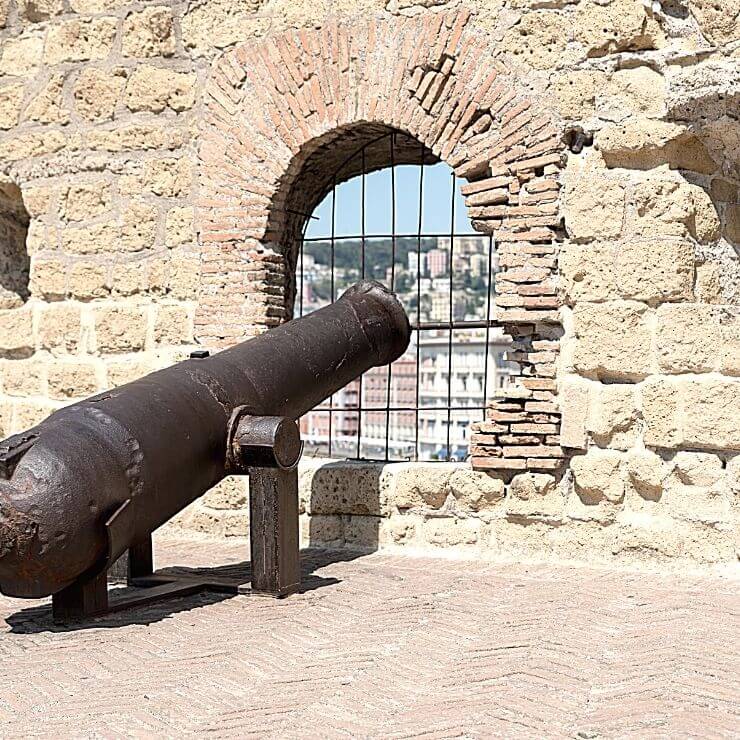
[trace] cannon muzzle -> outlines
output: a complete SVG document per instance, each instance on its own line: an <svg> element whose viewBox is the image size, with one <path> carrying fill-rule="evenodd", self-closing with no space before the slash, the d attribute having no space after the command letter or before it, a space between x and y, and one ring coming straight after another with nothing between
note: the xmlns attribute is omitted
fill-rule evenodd
<svg viewBox="0 0 740 740"><path fill-rule="evenodd" d="M236 412L248 418L279 417L295 420L371 367L386 365L401 356L408 346L411 331L406 314L394 295L377 283L363 282L354 286L333 304L210 357L192 359L57 411L33 429L0 443L0 591L8 596L36 598L58 593L103 562L110 547L105 524L125 509L126 527L119 527L119 550L140 541L231 472L228 434ZM272 434L282 440L284 458L291 465L296 442L286 425L253 425L262 436ZM259 443L248 448L254 456L260 454Z"/></svg>

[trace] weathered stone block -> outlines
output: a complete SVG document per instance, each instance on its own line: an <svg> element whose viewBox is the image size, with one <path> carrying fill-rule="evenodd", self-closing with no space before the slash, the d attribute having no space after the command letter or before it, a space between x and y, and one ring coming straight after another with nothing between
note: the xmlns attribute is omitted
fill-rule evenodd
<svg viewBox="0 0 740 740"><path fill-rule="evenodd" d="M74 263L69 271L68 289L73 297L82 300L88 300L105 297L109 292L107 281L107 270L104 264L81 261Z"/></svg>
<svg viewBox="0 0 740 740"><path fill-rule="evenodd" d="M717 483L722 477L724 473L722 460L714 454L689 452L681 451L676 454L673 461L675 468L675 474L684 485L710 487Z"/></svg>
<svg viewBox="0 0 740 740"><path fill-rule="evenodd" d="M658 501L662 494L664 487L664 481L668 474L667 468L661 457L649 450L633 450L627 454L626 460L628 479L634 489L643 500Z"/></svg>
<svg viewBox="0 0 740 740"><path fill-rule="evenodd" d="M140 351L144 349L147 332L147 315L143 309L136 307L112 306L95 310L95 325L96 347L98 352L113 354Z"/></svg>
<svg viewBox="0 0 740 740"><path fill-rule="evenodd" d="M38 344L40 349L49 350L53 355L75 354L85 346L80 308L72 304L50 305L39 312L38 327Z"/></svg>
<svg viewBox="0 0 740 740"><path fill-rule="evenodd" d="M618 298L614 267L615 247L611 244L596 243L583 245L569 243L564 246L560 254L558 263L561 279L560 286L566 300L570 303L581 301L603 301Z"/></svg>
<svg viewBox="0 0 740 740"><path fill-rule="evenodd" d="M683 429L683 441L687 446L704 449L725 449L740 450L740 387L740 380L718 379L710 377L703 379L680 381L681 406L683 411L681 418Z"/></svg>
<svg viewBox="0 0 740 740"><path fill-rule="evenodd" d="M50 300L63 298L67 292L67 276L68 270L67 266L58 260L52 259L34 259L31 264L30 275L30 284L32 293L37 296L42 296Z"/></svg>
<svg viewBox="0 0 740 740"><path fill-rule="evenodd" d="M674 381L659 377L653 377L640 386L640 390L645 428L644 440L646 445L669 448L678 445L681 439L681 434L678 424L677 416L678 406L678 386Z"/></svg>
<svg viewBox="0 0 740 740"><path fill-rule="evenodd" d="M62 0L18 0L18 12L20 18L31 23L37 23L48 20L65 12L64 4Z"/></svg>
<svg viewBox="0 0 740 740"><path fill-rule="evenodd" d="M118 104L119 104L126 81L126 69L105 70L93 67L89 67L82 70L74 83L73 94L75 102L75 111L84 119L90 121L100 121L112 119Z"/></svg>
<svg viewBox="0 0 740 740"><path fill-rule="evenodd" d="M480 533L481 520L468 518L434 517L426 520L423 525L422 531L424 539L429 545L441 547L455 547L475 545L478 541Z"/></svg>
<svg viewBox="0 0 740 740"><path fill-rule="evenodd" d="M195 102L196 75L191 73L181 73L168 69L146 65L142 65L133 72L128 81L125 98L127 107L132 111L142 111L161 112L168 107L176 111L182 111L191 108Z"/></svg>
<svg viewBox="0 0 740 740"><path fill-rule="evenodd" d="M563 513L565 499L558 490L556 480L553 476L546 474L523 473L515 476L509 486L510 496L505 504L508 516L542 518L559 518Z"/></svg>
<svg viewBox="0 0 740 740"><path fill-rule="evenodd" d="M185 306L174 305L158 306L154 328L154 340L159 345L189 344L193 342L193 325L189 310Z"/></svg>
<svg viewBox="0 0 740 740"><path fill-rule="evenodd" d="M2 387L4 393L10 396L46 396L46 369L44 363L34 359L28 360L14 360L4 361L1 367Z"/></svg>
<svg viewBox="0 0 740 740"><path fill-rule="evenodd" d="M52 65L67 62L75 62L105 58L111 50L116 35L117 19L113 17L98 17L89 19L73 19L61 22L57 25L52 25L49 30L44 51L44 64Z"/></svg>
<svg viewBox="0 0 740 740"><path fill-rule="evenodd" d="M650 354L645 350L651 346L651 332L649 324L650 312L645 305L633 302L621 301L604 304L579 304L574 308L573 317L577 343L574 350L574 364L577 370L583 374L592 375L601 380L640 380L649 374L651 363Z"/></svg>
<svg viewBox="0 0 740 740"><path fill-rule="evenodd" d="M634 385L612 384L607 385L595 384L591 388L591 396L589 404L589 412L586 426L599 446L625 450L632 446L636 437L635 423L638 415L635 389Z"/></svg>
<svg viewBox="0 0 740 740"><path fill-rule="evenodd" d="M120 228L116 222L110 221L91 224L88 226L76 228L69 227L61 230L62 247L67 253L87 255L101 253L106 250L114 250L120 248L121 241Z"/></svg>
<svg viewBox="0 0 740 740"><path fill-rule="evenodd" d="M175 49L175 40L172 13L169 7L150 7L138 12L134 12L128 15L123 24L122 37L122 48L124 55L135 57L173 56Z"/></svg>
<svg viewBox="0 0 740 740"><path fill-rule="evenodd" d="M23 119L43 123L56 123L65 124L69 122L69 114L63 99L63 89L66 77L65 73L59 73L51 76L38 95L33 98L26 107Z"/></svg>
<svg viewBox="0 0 740 740"><path fill-rule="evenodd" d="M192 207L174 207L167 212L165 226L165 242L168 247L174 247L195 240L194 221L194 212Z"/></svg>
<svg viewBox="0 0 740 740"><path fill-rule="evenodd" d="M493 477L484 472L475 471L467 467L459 467L452 473L448 483L449 491L455 498L457 507L465 511L479 512L494 509L497 503L504 498L504 481Z"/></svg>
<svg viewBox="0 0 740 740"><path fill-rule="evenodd" d="M25 85L21 83L17 84L11 84L0 87L0 129L10 129L14 127L18 124L22 107Z"/></svg>
<svg viewBox="0 0 740 740"><path fill-rule="evenodd" d="M229 476L208 492L201 500L202 504L207 507L219 510L236 510L248 508L248 478L245 476Z"/></svg>
<svg viewBox="0 0 740 740"><path fill-rule="evenodd" d="M740 0L729 0L719 3L714 0L693 0L689 9L696 19L702 32L710 43L720 45L740 40Z"/></svg>
<svg viewBox="0 0 740 740"><path fill-rule="evenodd" d="M301 464L299 484L301 500L310 514L335 515L346 514L365 515L379 515L381 511L381 478L383 467L377 464L343 462L335 463L312 459Z"/></svg>
<svg viewBox="0 0 740 740"><path fill-rule="evenodd" d="M579 240L610 239L618 237L622 233L624 219L626 190L620 181L606 171L598 170L587 170L579 166L569 167L566 173L566 182L563 198L563 209L566 227L571 238Z"/></svg>
<svg viewBox="0 0 740 740"><path fill-rule="evenodd" d="M102 214L111 207L111 191L110 184L102 180L92 182L76 184L69 187L60 201L60 214L66 221L81 221L93 218ZM100 245L101 250L107 245Z"/></svg>
<svg viewBox="0 0 740 740"><path fill-rule="evenodd" d="M49 365L47 372L48 378L48 392L50 398L58 400L79 399L95 394L100 388L96 364L89 362L56 362Z"/></svg>
<svg viewBox="0 0 740 740"><path fill-rule="evenodd" d="M604 499L612 503L620 503L624 496L624 481L621 470L623 456L618 452L610 450L603 450L595 448L590 450L586 455L574 457L571 462L571 468L573 472L576 492L584 504L597 504Z"/></svg>
<svg viewBox="0 0 740 740"><path fill-rule="evenodd" d="M23 308L0 311L0 355L10 357L19 357L31 354L33 350L32 314L29 308Z"/></svg>
<svg viewBox="0 0 740 740"><path fill-rule="evenodd" d="M661 239L657 240L627 240L614 247L614 278L622 297L651 303L690 300L692 296L695 258L694 248L690 242L681 240Z"/></svg>
<svg viewBox="0 0 740 740"><path fill-rule="evenodd" d="M571 63L577 58L577 52L567 48L571 32L569 20L556 11L545 9L532 11L523 15L520 22L509 30L502 40L502 48L507 51L519 62L535 69L551 69Z"/></svg>
<svg viewBox="0 0 740 740"><path fill-rule="evenodd" d="M4 38L0 54L0 75L32 77L41 66L44 46L44 35L37 31L27 31L16 37Z"/></svg>
<svg viewBox="0 0 740 740"><path fill-rule="evenodd" d="M588 436L586 430L586 420L588 415L589 399L589 383L577 377L569 377L563 382L560 393L560 399L562 414L560 441L563 447L578 449L586 449L588 442Z"/></svg>
<svg viewBox="0 0 740 740"><path fill-rule="evenodd" d="M128 251L135 252L152 248L154 246L157 233L158 219L158 212L156 206L143 201L131 201L123 211L120 243L122 247Z"/></svg>
<svg viewBox="0 0 740 740"><path fill-rule="evenodd" d="M402 464L392 465L393 485L388 489L387 502L390 506L400 509L425 508L440 509L445 503L449 490L449 481L458 467L455 463L423 464Z"/></svg>
<svg viewBox="0 0 740 740"><path fill-rule="evenodd" d="M719 310L715 307L702 304L663 305L657 311L658 320L656 332L656 349L659 365L662 370L671 373L698 372L710 372L716 368L720 361L720 354L718 350L722 345L722 338L719 320Z"/></svg>

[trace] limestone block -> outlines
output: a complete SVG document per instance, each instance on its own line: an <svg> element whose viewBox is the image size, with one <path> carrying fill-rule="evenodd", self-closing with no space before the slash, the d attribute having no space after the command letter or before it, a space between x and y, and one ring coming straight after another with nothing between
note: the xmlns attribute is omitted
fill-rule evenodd
<svg viewBox="0 0 740 740"><path fill-rule="evenodd" d="M389 519L384 520L381 532L381 540L386 539L390 544L401 545L414 544L419 538L419 532L422 526L420 518L406 512L405 514L392 514Z"/></svg>
<svg viewBox="0 0 740 740"><path fill-rule="evenodd" d="M573 311L574 328L577 341L574 352L574 365L579 372L604 380L640 380L649 374L651 365L650 350L652 339L649 323L651 311L642 304L623 300L604 304L577 304Z"/></svg>
<svg viewBox="0 0 740 740"><path fill-rule="evenodd" d="M273 19L265 18L253 18L261 4L261 0L211 0L207 3L189 5L181 21L183 43L187 49L195 49L199 53L208 53L214 48L223 48L242 41L258 32L262 35Z"/></svg>
<svg viewBox="0 0 740 740"><path fill-rule="evenodd" d="M423 525L422 532L425 541L430 545L440 547L455 547L475 545L478 541L480 533L481 520L468 518L434 517L426 520Z"/></svg>
<svg viewBox="0 0 740 740"><path fill-rule="evenodd" d="M589 412L586 424L587 429L599 446L625 450L633 445L636 437L635 423L637 418L637 402L634 386L629 384L593 384L591 390L591 398L589 404Z"/></svg>
<svg viewBox="0 0 740 740"><path fill-rule="evenodd" d="M654 49L662 47L665 41L664 35L657 21L646 14L642 4L633 0L614 0L606 6L592 2L584 2L579 5L572 23L576 39L584 46L589 57L598 57L621 51L634 51Z"/></svg>
<svg viewBox="0 0 740 740"><path fill-rule="evenodd" d="M154 328L154 334L155 342L159 345L165 345L188 344L193 342L193 327L190 313L186 307L178 305L158 306Z"/></svg>
<svg viewBox="0 0 740 740"><path fill-rule="evenodd" d="M69 271L68 287L71 294L74 298L81 300L89 300L105 297L109 292L107 281L107 270L105 265L86 261L79 261L74 263Z"/></svg>
<svg viewBox="0 0 740 740"><path fill-rule="evenodd" d="M48 20L65 12L63 0L18 0L18 13L20 18L31 23L37 23Z"/></svg>
<svg viewBox="0 0 740 740"><path fill-rule="evenodd" d="M131 201L122 213L121 246L128 251L135 252L153 247L155 242L158 222L158 214L156 206L143 201Z"/></svg>
<svg viewBox="0 0 740 740"><path fill-rule="evenodd" d="M583 245L566 243L561 250L558 263L560 274L560 287L567 302L572 304L578 301L604 301L618 297L614 271L614 259L615 249L612 244L597 243Z"/></svg>
<svg viewBox="0 0 740 740"><path fill-rule="evenodd" d="M44 46L44 35L34 30L25 32L18 36L5 38L0 49L0 75L18 76L31 78L38 71L41 65Z"/></svg>
<svg viewBox="0 0 740 740"><path fill-rule="evenodd" d="M11 357L18 357L27 355L33 352L32 314L29 308L24 307L18 309L0 310L0 356Z"/></svg>
<svg viewBox="0 0 740 740"><path fill-rule="evenodd" d="M57 305L50 305L39 312L38 331L38 348L47 350L56 355L74 354L85 347L80 308L72 304L61 304Z"/></svg>
<svg viewBox="0 0 740 740"><path fill-rule="evenodd" d="M565 186L563 197L563 209L567 231L571 238L579 240L608 239L618 237L622 231L625 213L625 187L606 171L587 170L569 165L566 171Z"/></svg>
<svg viewBox="0 0 740 740"><path fill-rule="evenodd" d="M128 15L123 24L122 39L122 48L124 55L134 57L172 56L175 51L175 40L172 13L168 7L150 7L138 12L134 12Z"/></svg>
<svg viewBox="0 0 740 740"><path fill-rule="evenodd" d="M18 124L23 101L25 87L23 83L11 84L0 87L0 129L6 130L14 127Z"/></svg>
<svg viewBox="0 0 740 740"><path fill-rule="evenodd" d="M626 122L607 125L596 134L595 143L602 155L608 167L618 167L634 169L649 169L671 161L671 152L668 148L686 135L686 127L674 123L652 120L645 118L638 118Z"/></svg>
<svg viewBox="0 0 740 740"><path fill-rule="evenodd" d="M198 502L184 510L170 526L186 529L192 532L200 533L215 537L245 537L249 535L249 521L248 512L242 510L234 511L220 511L206 508Z"/></svg>
<svg viewBox="0 0 740 740"><path fill-rule="evenodd" d="M444 505L448 495L450 479L458 467L455 463L419 464L401 464L393 465L393 484L389 487L387 502L389 506L402 510L406 509L421 508L439 509Z"/></svg>
<svg viewBox="0 0 740 740"><path fill-rule="evenodd" d="M210 508L220 510L236 510L248 508L248 478L245 476L229 476L222 481L209 491L201 500L202 504Z"/></svg>
<svg viewBox="0 0 740 740"><path fill-rule="evenodd" d="M724 0L720 3L715 0L693 0L689 7L691 12L696 19L702 32L710 43L720 45L740 41L740 0Z"/></svg>
<svg viewBox="0 0 740 740"><path fill-rule="evenodd" d="M109 55L114 42L118 20L113 17L99 17L88 19L73 19L65 21L49 28L44 54L44 64L52 65L67 62L75 62L102 59Z"/></svg>
<svg viewBox="0 0 740 740"><path fill-rule="evenodd" d="M650 178L636 186L634 195L637 217L634 227L637 234L654 237L658 235L675 236L690 235L702 243L714 241L720 236L720 221L710 197L702 188L677 181L655 178Z"/></svg>
<svg viewBox="0 0 740 740"><path fill-rule="evenodd" d="M124 360L114 360L106 363L107 381L107 387L110 388L120 386L141 378L155 370L154 366L150 359L139 357L134 357Z"/></svg>
<svg viewBox="0 0 740 740"><path fill-rule="evenodd" d="M483 472L475 471L467 467L460 467L452 473L448 483L449 491L454 497L458 508L462 510L476 512L496 509L496 504L504 498L504 482Z"/></svg>
<svg viewBox="0 0 740 740"><path fill-rule="evenodd" d="M25 207L31 218L36 219L45 216L49 210L54 191L52 188L44 186L32 186L23 189L23 202Z"/></svg>
<svg viewBox="0 0 740 740"><path fill-rule="evenodd" d="M606 87L608 77L606 73L598 70L568 70L557 76L551 86L550 91L554 99L556 109L563 117L578 120L586 119L594 115L596 111L596 99L600 92Z"/></svg>
<svg viewBox="0 0 740 740"><path fill-rule="evenodd" d="M618 70L613 74L607 85L603 85L598 91L597 104L600 114L610 120L619 120L638 114L649 116L657 116L663 113L665 107L666 91L666 81L662 74L647 66L639 66L626 69Z"/></svg>
<svg viewBox="0 0 740 740"><path fill-rule="evenodd" d="M121 193L125 195L136 195L150 193L161 196L172 197L187 196L190 192L193 176L192 165L188 158L169 158L146 160L136 174L127 175L119 179L119 188Z"/></svg>
<svg viewBox="0 0 740 740"><path fill-rule="evenodd" d="M667 467L661 457L649 450L632 450L626 456L628 479L634 489L643 500L658 501L661 497L668 472Z"/></svg>
<svg viewBox="0 0 740 740"><path fill-rule="evenodd" d="M709 261L696 266L696 277L694 289L695 300L705 303L711 304L724 303L724 298L722 290L721 273L721 266L715 262Z"/></svg>
<svg viewBox="0 0 740 740"><path fill-rule="evenodd" d="M190 135L185 127L179 127L168 121L166 125L150 123L137 123L120 126L110 130L104 129L87 131L85 139L89 149L97 151L124 152L138 150L175 149L185 145L190 139Z"/></svg>
<svg viewBox="0 0 740 740"><path fill-rule="evenodd" d="M620 503L624 497L625 486L621 468L623 456L616 451L593 448L585 455L574 457L571 462L571 469L574 476L575 490L582 502L587 505L597 504L604 499L612 503Z"/></svg>
<svg viewBox="0 0 740 740"><path fill-rule="evenodd" d="M112 119L123 92L127 77L127 70L120 68L108 70L92 67L87 67L81 71L76 80L73 89L73 95L75 102L75 111L84 119L90 121L100 121Z"/></svg>
<svg viewBox="0 0 740 740"><path fill-rule="evenodd" d="M376 516L353 515L343 518L343 534L345 546L349 548L354 548L371 551L376 550L380 540L380 535L382 519Z"/></svg>
<svg viewBox="0 0 740 740"><path fill-rule="evenodd" d="M319 460L308 460L301 463L299 484L300 488L300 496L310 514L333 515L348 514L361 515L379 515L381 511L381 502L380 479L384 467L378 464L355 462L327 462Z"/></svg>
<svg viewBox="0 0 740 740"><path fill-rule="evenodd" d="M90 219L100 215L109 210L111 203L111 188L109 183L103 180L91 181L71 185L60 199L60 216L68 221L80 221Z"/></svg>
<svg viewBox="0 0 740 740"><path fill-rule="evenodd" d="M3 143L3 159L8 162L13 162L54 153L64 148L67 141L65 134L60 131L47 131L43 133L33 132L20 134L7 139Z"/></svg>
<svg viewBox="0 0 740 740"><path fill-rule="evenodd" d="M3 439L11 435L12 433L12 427L13 405L4 400L3 402L0 402L0 434ZM0 2L0 10L2 9L2 5Z"/></svg>
<svg viewBox="0 0 740 740"><path fill-rule="evenodd" d="M720 178L713 178L710 188L710 193L713 200L721 202L733 204L740 201L740 188L730 181Z"/></svg>
<svg viewBox="0 0 740 740"><path fill-rule="evenodd" d="M647 240L631 239L621 243L614 249L614 277L622 297L650 303L691 300L694 281L695 252L691 242L671 239Z"/></svg>
<svg viewBox="0 0 740 740"><path fill-rule="evenodd" d="M48 380L48 392L50 398L58 400L67 400L84 398L94 394L101 388L98 379L96 365L90 362L56 362L49 365L47 370Z"/></svg>
<svg viewBox="0 0 740 740"><path fill-rule="evenodd" d="M31 291L34 296L42 296L48 300L62 299L67 293L67 265L55 259L42 259L34 258L31 263L30 274L30 283Z"/></svg>
<svg viewBox="0 0 740 740"><path fill-rule="evenodd" d="M74 12L84 15L92 15L108 11L115 10L128 4L127 0L69 0L69 5Z"/></svg>
<svg viewBox="0 0 740 740"><path fill-rule="evenodd" d="M110 251L120 248L121 244L121 230L118 224L112 221L91 224L84 227L67 227L61 231L61 242L63 251L73 254L88 255Z"/></svg>
<svg viewBox="0 0 740 740"><path fill-rule="evenodd" d="M141 65L131 74L127 84L125 98L127 107L132 111L149 111L157 113L161 112L168 107L178 112L189 109L194 105L195 97L196 75L191 73L181 73L168 69L146 65Z"/></svg>
<svg viewBox="0 0 740 740"><path fill-rule="evenodd" d="M194 219L194 212L192 207L174 207L167 212L165 226L165 242L168 247L174 247L195 240Z"/></svg>
<svg viewBox="0 0 740 740"><path fill-rule="evenodd" d="M189 300L197 298L200 284L200 259L194 255L174 255L170 261L167 279L167 287L172 297L183 300Z"/></svg>
<svg viewBox="0 0 740 740"><path fill-rule="evenodd" d="M740 376L740 309L732 308L734 309L726 309L721 312L719 319L720 323L722 340L721 349L721 370L724 374L734 376Z"/></svg>
<svg viewBox="0 0 740 740"><path fill-rule="evenodd" d="M331 547L341 547L344 543L342 516L334 515L312 514L309 521L308 526L309 530L306 537L302 538L304 542L313 546L320 545Z"/></svg>
<svg viewBox="0 0 740 740"><path fill-rule="evenodd" d="M727 466L727 475L731 492L735 497L740 496L740 455L737 455L729 460Z"/></svg>
<svg viewBox="0 0 740 740"><path fill-rule="evenodd" d="M10 0L0 0L0 28L4 28L7 22L10 8Z"/></svg>
<svg viewBox="0 0 740 740"><path fill-rule="evenodd" d="M113 354L140 351L144 349L147 331L147 315L143 309L136 307L112 306L98 309L95 313L95 324L96 346L98 352L106 354Z"/></svg>
<svg viewBox="0 0 740 740"><path fill-rule="evenodd" d="M572 37L572 24L566 17L554 10L542 9L526 13L522 16L521 21L505 34L501 45L502 49L508 52L519 62L535 69L547 70L565 66L574 62L578 57L578 53L567 47Z"/></svg>
<svg viewBox="0 0 740 740"><path fill-rule="evenodd" d="M565 500L558 490L556 480L553 476L546 474L523 473L516 476L512 479L509 488L510 495L506 501L506 508L508 516L521 517L546 518L559 518L563 513Z"/></svg>
<svg viewBox="0 0 740 740"><path fill-rule="evenodd" d="M44 364L34 359L28 360L11 360L2 362L2 385L4 393L10 396L39 396L46 395L46 370Z"/></svg>
<svg viewBox="0 0 740 740"><path fill-rule="evenodd" d="M687 446L702 449L725 449L740 450L740 387L740 380L708 378L680 381L680 391L682 411L683 441Z"/></svg>
<svg viewBox="0 0 740 740"><path fill-rule="evenodd" d="M698 372L712 372L721 360L718 350L723 343L719 321L719 308L703 304L676 304L661 306L657 313L658 320L656 332L656 352L661 370L671 373Z"/></svg>
<svg viewBox="0 0 740 740"><path fill-rule="evenodd" d="M677 446L681 440L681 434L677 417L678 411L678 385L670 379L655 376L640 386L640 390L645 428L644 440L646 445L657 447L671 448Z"/></svg>
<svg viewBox="0 0 740 740"><path fill-rule="evenodd" d="M559 395L562 414L560 440L561 446L576 449L586 449L588 442L588 438L586 430L586 420L588 415L589 399L589 383L577 377L569 377L562 382Z"/></svg>
<svg viewBox="0 0 740 740"><path fill-rule="evenodd" d="M140 293L144 293L150 285L148 278L147 263L141 259L136 260L120 263L111 271L110 282L110 287L113 294L117 296L130 296Z"/></svg>
<svg viewBox="0 0 740 740"><path fill-rule="evenodd" d="M714 454L681 451L677 453L673 460L677 477L684 485L709 487L720 481L724 474L724 470L722 460Z"/></svg>
<svg viewBox="0 0 740 740"><path fill-rule="evenodd" d="M16 433L20 433L33 427L39 424L47 418L57 408L49 402L39 401L27 401L14 404L14 411L12 421L12 431Z"/></svg>
<svg viewBox="0 0 740 740"><path fill-rule="evenodd" d="M65 124L69 122L69 114L65 107L63 99L63 89L66 77L64 73L52 74L52 75L39 94L34 97L27 106L24 113L24 119L44 123L56 123Z"/></svg>

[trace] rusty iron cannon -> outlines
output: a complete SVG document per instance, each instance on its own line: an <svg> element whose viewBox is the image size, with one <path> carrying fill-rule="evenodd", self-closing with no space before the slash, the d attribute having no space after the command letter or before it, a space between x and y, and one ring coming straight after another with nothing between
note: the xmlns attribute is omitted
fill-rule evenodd
<svg viewBox="0 0 740 740"><path fill-rule="evenodd" d="M351 287L337 302L210 357L204 351L179 364L57 411L39 425L0 443L0 591L8 596L34 598L53 595L54 618L62 621L208 588L245 591L228 583L169 577L152 572L151 533L229 474L250 475L251 590L282 597L299 586L297 465L302 448L296 419L370 368L388 364L405 352L410 338L409 320L395 296L378 283L364 282ZM137 596L109 601L106 572L127 552L129 583L149 587Z"/></svg>

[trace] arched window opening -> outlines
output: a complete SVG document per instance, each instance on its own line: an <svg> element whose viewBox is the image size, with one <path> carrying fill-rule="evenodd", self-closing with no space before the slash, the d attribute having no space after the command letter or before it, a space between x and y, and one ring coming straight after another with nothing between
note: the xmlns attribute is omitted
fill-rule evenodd
<svg viewBox="0 0 740 740"><path fill-rule="evenodd" d="M24 204L20 188L12 182L0 181L0 309L16 308L24 303L29 297L29 282L30 260L27 249L27 237L30 218Z"/></svg>
<svg viewBox="0 0 740 740"><path fill-rule="evenodd" d="M408 352L390 366L371 370L304 417L300 423L308 454L376 460L461 460L467 458L471 423L485 419L485 408L496 390L509 386L519 367L505 359L512 341L494 321L494 276L499 269L493 237L475 232L469 220L459 182L451 168L406 134L390 131L360 146L349 158L339 163L310 218L304 211L304 231L296 246L295 317L307 314L338 298L349 286L361 279L374 279L395 290L407 311L414 331Z"/></svg>

